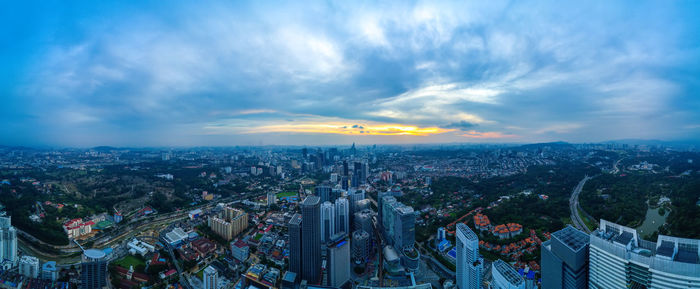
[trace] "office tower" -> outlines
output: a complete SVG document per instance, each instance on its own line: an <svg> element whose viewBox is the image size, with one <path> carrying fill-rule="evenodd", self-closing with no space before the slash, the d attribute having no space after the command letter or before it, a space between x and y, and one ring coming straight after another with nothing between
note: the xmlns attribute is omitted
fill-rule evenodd
<svg viewBox="0 0 700 289"><path fill-rule="evenodd" d="M360 181L359 176L356 174L352 174L350 177L350 186L351 188L355 188L359 187Z"/></svg>
<svg viewBox="0 0 700 289"><path fill-rule="evenodd" d="M305 160L307 158L308 154L308 150L307 148L303 148L302 151L302 156Z"/></svg>
<svg viewBox="0 0 700 289"><path fill-rule="evenodd" d="M345 191L347 191L349 188L349 183L348 176L342 176L340 179L341 189Z"/></svg>
<svg viewBox="0 0 700 289"><path fill-rule="evenodd" d="M368 232L362 230L358 230L352 233L352 257L356 264L362 264L367 261L370 255L372 245L370 235Z"/></svg>
<svg viewBox="0 0 700 289"><path fill-rule="evenodd" d="M209 266L204 269L203 276L204 289L217 289L218 279L218 272L214 267L210 266Z"/></svg>
<svg viewBox="0 0 700 289"><path fill-rule="evenodd" d="M336 173L331 173L330 176L330 182L334 184L338 182L338 174Z"/></svg>
<svg viewBox="0 0 700 289"><path fill-rule="evenodd" d="M468 226L463 223L458 223L456 226L456 236L457 258L456 266L457 284L456 284L459 289L474 289L481 288L481 274L483 263L479 256L478 247L478 237Z"/></svg>
<svg viewBox="0 0 700 289"><path fill-rule="evenodd" d="M635 229L616 224L602 219L598 228L590 234L589 271L589 288L700 288L700 258L699 254L700 240L659 235L656 242L647 241L640 238Z"/></svg>
<svg viewBox="0 0 700 289"><path fill-rule="evenodd" d="M0 263L9 264L13 267L17 260L17 232L15 228L11 224L11 217L0 216Z"/></svg>
<svg viewBox="0 0 700 289"><path fill-rule="evenodd" d="M366 184L369 171L369 167L366 161L365 159L365 161L361 163L360 172L359 177L360 175L360 183L362 184Z"/></svg>
<svg viewBox="0 0 700 289"><path fill-rule="evenodd" d="M384 229L384 233L383 231L385 241L390 245L393 244L394 232L394 220L393 207L398 203L396 199L392 196L384 196L382 199L382 203L381 208L377 208L382 211L382 218L381 222Z"/></svg>
<svg viewBox="0 0 700 289"><path fill-rule="evenodd" d="M350 232L350 220L349 203L347 198L341 197L336 200L335 205L335 209L336 217L335 219L336 223L335 228L337 232L343 231L344 232Z"/></svg>
<svg viewBox="0 0 700 289"><path fill-rule="evenodd" d="M350 190L348 193L349 204L350 208L350 213L352 216L355 212L360 211L357 209L358 203L358 202L365 199L366 198L364 190Z"/></svg>
<svg viewBox="0 0 700 289"><path fill-rule="evenodd" d="M305 198L301 204L302 222L302 235L303 239L302 246L302 279L306 280L311 284L319 284L321 277L320 273L321 269L321 236L320 231L321 227L320 208L320 197L311 195Z"/></svg>
<svg viewBox="0 0 700 289"><path fill-rule="evenodd" d="M525 282L523 278L512 266L500 259L499 259L492 263L491 271L493 280L492 285L494 289L525 289Z"/></svg>
<svg viewBox="0 0 700 289"><path fill-rule="evenodd" d="M340 232L331 236L328 246L328 286L339 288L350 280L350 267L351 263L350 256L350 245L347 239L347 234L344 232Z"/></svg>
<svg viewBox="0 0 700 289"><path fill-rule="evenodd" d="M330 237L336 233L335 224L335 206L331 202L327 201L321 204L321 242L325 244L325 243L330 241Z"/></svg>
<svg viewBox="0 0 700 289"><path fill-rule="evenodd" d="M405 248L409 248L413 247L415 240L415 214L412 207L401 204L401 205L395 207L393 212L395 216L394 217L394 247L399 251Z"/></svg>
<svg viewBox="0 0 700 289"><path fill-rule="evenodd" d="M20 257L19 266L19 274L29 278L38 278L40 273L39 266L39 258L32 256L25 256Z"/></svg>
<svg viewBox="0 0 700 289"><path fill-rule="evenodd" d="M343 176L347 177L349 174L348 162L345 159L343 162ZM347 181L347 178L346 179Z"/></svg>
<svg viewBox="0 0 700 289"><path fill-rule="evenodd" d="M446 231L444 227L439 227L437 231L437 240L440 241L445 240L446 238Z"/></svg>
<svg viewBox="0 0 700 289"><path fill-rule="evenodd" d="M354 214L354 230L362 230L368 232L373 232L372 219L372 214L370 210L366 209L361 211Z"/></svg>
<svg viewBox="0 0 700 289"><path fill-rule="evenodd" d="M294 214L288 224L289 242L290 251L289 262L289 271L296 273L296 276L300 276L301 272L302 254L302 229L301 231L302 223L302 218L301 214Z"/></svg>
<svg viewBox="0 0 700 289"><path fill-rule="evenodd" d="M541 259L542 289L559 288L567 289L580 288L587 288L588 280L588 256L589 236L569 225L563 229L551 234L552 238L548 241L544 242L541 247Z"/></svg>
<svg viewBox="0 0 700 289"><path fill-rule="evenodd" d="M358 212L372 208L371 207L371 202L369 199L365 198L360 200L355 203L355 213Z"/></svg>
<svg viewBox="0 0 700 289"><path fill-rule="evenodd" d="M106 286L107 266L106 254L102 250L94 249L88 249L83 252L81 267L81 289L98 289Z"/></svg>
<svg viewBox="0 0 700 289"><path fill-rule="evenodd" d="M319 197L321 202L321 203L329 201L331 201L331 187L327 185L323 184L315 187L315 195Z"/></svg>
<svg viewBox="0 0 700 289"><path fill-rule="evenodd" d="M58 272L55 261L48 261L42 265L41 279L47 280L56 281L58 278Z"/></svg>

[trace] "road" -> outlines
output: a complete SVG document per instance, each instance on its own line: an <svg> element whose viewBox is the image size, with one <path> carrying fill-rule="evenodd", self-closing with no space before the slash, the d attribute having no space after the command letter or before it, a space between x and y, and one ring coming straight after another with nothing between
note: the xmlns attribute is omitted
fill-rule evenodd
<svg viewBox="0 0 700 289"><path fill-rule="evenodd" d="M578 210L579 206L579 195L586 182L592 178L586 175L578 184L574 189L570 198L569 203L570 210L571 214L571 219L573 223L574 227L587 233L591 232L584 222L579 214Z"/></svg>

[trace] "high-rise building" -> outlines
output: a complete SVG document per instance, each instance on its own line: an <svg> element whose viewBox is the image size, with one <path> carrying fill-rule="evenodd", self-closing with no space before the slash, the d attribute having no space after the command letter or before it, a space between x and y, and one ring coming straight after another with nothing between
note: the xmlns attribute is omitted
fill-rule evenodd
<svg viewBox="0 0 700 289"><path fill-rule="evenodd" d="M106 255L102 250L94 249L88 249L83 252L81 267L81 289L100 289L106 287L107 267L107 262Z"/></svg>
<svg viewBox="0 0 700 289"><path fill-rule="evenodd" d="M543 243L541 247L541 262L542 284L542 289L559 288L567 289L580 288L586 288L588 283L588 256L589 236L569 225L563 229L551 234L551 239Z"/></svg>
<svg viewBox="0 0 700 289"><path fill-rule="evenodd" d="M218 270L211 266L209 266L204 269L203 276L204 289L217 289L218 281Z"/></svg>
<svg viewBox="0 0 700 289"><path fill-rule="evenodd" d="M365 209L354 214L354 230L362 230L369 233L369 232L373 232L372 217L372 213L369 209Z"/></svg>
<svg viewBox="0 0 700 289"><path fill-rule="evenodd" d="M700 288L700 240L659 235L656 242L647 241L640 238L635 229L610 222L602 219L598 228L590 234L589 271L589 288Z"/></svg>
<svg viewBox="0 0 700 289"><path fill-rule="evenodd" d="M244 211L227 206L219 216L208 218L208 225L212 230L214 232L228 241L232 240L234 236L238 235L248 227L248 215Z"/></svg>
<svg viewBox="0 0 700 289"><path fill-rule="evenodd" d="M358 230L352 233L352 257L356 264L362 264L367 261L370 255L372 245L370 235L368 232L362 230Z"/></svg>
<svg viewBox="0 0 700 289"><path fill-rule="evenodd" d="M348 190L349 188L349 183L348 176L342 176L340 181L342 190Z"/></svg>
<svg viewBox="0 0 700 289"><path fill-rule="evenodd" d="M24 255L20 258L19 263L19 274L29 278L38 278L40 271L39 259L37 257Z"/></svg>
<svg viewBox="0 0 700 289"><path fill-rule="evenodd" d="M348 162L345 159L343 162L343 176L347 177L349 174ZM346 179L347 181L347 178Z"/></svg>
<svg viewBox="0 0 700 289"><path fill-rule="evenodd" d="M302 229L301 231L302 223L302 218L301 214L294 214L288 224L289 242L290 251L289 262L289 271L296 273L296 276L300 276L301 272L302 254Z"/></svg>
<svg viewBox="0 0 700 289"><path fill-rule="evenodd" d="M394 218L393 209L398 203L396 199L392 196L383 196L381 204L382 202L381 208L377 208L382 211L382 218L381 222L384 229L384 238L389 245L393 244L394 234Z"/></svg>
<svg viewBox="0 0 700 289"><path fill-rule="evenodd" d="M321 242L325 244L325 243L330 241L332 236L336 233L335 224L335 206L331 202L327 201L321 204Z"/></svg>
<svg viewBox="0 0 700 289"><path fill-rule="evenodd" d="M457 287L460 289L476 289L481 288L481 273L483 266L483 262L479 256L478 248L479 242L477 235L466 225L462 223L457 223L456 228L456 235L457 259L456 263Z"/></svg>
<svg viewBox="0 0 700 289"><path fill-rule="evenodd" d="M328 286L339 288L350 280L350 267L351 263L350 256L350 245L347 239L347 234L344 232L340 232L333 235L328 243Z"/></svg>
<svg viewBox="0 0 700 289"><path fill-rule="evenodd" d="M331 173L330 176L330 182L334 184L338 182L338 174L336 173Z"/></svg>
<svg viewBox="0 0 700 289"><path fill-rule="evenodd" d="M394 246L398 250L402 250L405 248L412 248L415 242L415 214L412 207L398 203L399 205L394 207Z"/></svg>
<svg viewBox="0 0 700 289"><path fill-rule="evenodd" d="M319 197L321 202L321 203L329 201L333 201L331 199L331 187L327 185L323 184L315 187L315 195Z"/></svg>
<svg viewBox="0 0 700 289"><path fill-rule="evenodd" d="M307 281L311 284L318 284L321 280L321 237L320 198L312 195L305 198L301 204L302 222L302 235L303 239L302 248L302 279Z"/></svg>
<svg viewBox="0 0 700 289"><path fill-rule="evenodd" d="M43 264L42 268L41 277L42 279L54 281L58 279L58 272L57 268L56 263L55 261L47 261L47 262Z"/></svg>
<svg viewBox="0 0 700 289"><path fill-rule="evenodd" d="M10 267L15 265L17 261L17 232L15 228L11 224L11 217L7 216L0 216L0 264L9 264Z"/></svg>
<svg viewBox="0 0 700 289"><path fill-rule="evenodd" d="M497 289L525 289L525 282L523 278L512 266L500 259L499 259L492 263L491 269L492 279L492 288Z"/></svg>
<svg viewBox="0 0 700 289"><path fill-rule="evenodd" d="M335 216L336 226L335 224L336 233L341 231L346 232L350 231L350 218L349 203L347 198L341 197L336 200L335 205L335 210L336 218Z"/></svg>
<svg viewBox="0 0 700 289"><path fill-rule="evenodd" d="M274 191L271 191L267 193L267 205L270 206L277 203L277 199L276 194Z"/></svg>

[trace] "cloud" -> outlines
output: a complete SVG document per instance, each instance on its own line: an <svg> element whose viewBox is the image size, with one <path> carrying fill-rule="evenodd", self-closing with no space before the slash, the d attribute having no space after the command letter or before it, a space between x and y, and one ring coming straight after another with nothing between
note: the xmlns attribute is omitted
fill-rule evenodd
<svg viewBox="0 0 700 289"><path fill-rule="evenodd" d="M450 123L442 127L449 128L453 128L458 129L464 131L469 130L477 126L478 126L478 124L469 122L464 120L457 122Z"/></svg>
<svg viewBox="0 0 700 289"><path fill-rule="evenodd" d="M517 137L516 135L508 134L504 134L500 132L479 132L474 130L470 130L460 135L463 137L475 139L496 139L513 138Z"/></svg>

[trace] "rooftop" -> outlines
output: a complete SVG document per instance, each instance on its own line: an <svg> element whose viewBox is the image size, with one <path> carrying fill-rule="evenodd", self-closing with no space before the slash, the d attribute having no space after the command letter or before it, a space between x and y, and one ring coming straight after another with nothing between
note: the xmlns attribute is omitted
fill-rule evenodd
<svg viewBox="0 0 700 289"><path fill-rule="evenodd" d="M573 251L577 251L586 246L589 242L589 236L582 232L569 225L563 229L558 231L551 234L552 237L557 239L568 247Z"/></svg>
<svg viewBox="0 0 700 289"><path fill-rule="evenodd" d="M500 259L497 259L493 264L494 269L498 271L508 282L514 285L519 285L524 282L522 277L512 266Z"/></svg>

